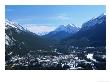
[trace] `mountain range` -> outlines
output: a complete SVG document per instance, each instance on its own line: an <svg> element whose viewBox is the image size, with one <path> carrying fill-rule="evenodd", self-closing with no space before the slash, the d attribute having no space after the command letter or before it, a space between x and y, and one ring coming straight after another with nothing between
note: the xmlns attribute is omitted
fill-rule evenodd
<svg viewBox="0 0 110 82"><path fill-rule="evenodd" d="M45 70L49 69L54 70L59 69L57 70L68 69L76 69L81 70L79 69L88 70L97 69L99 70L106 69L106 15L103 14L99 16L91 19L84 23L83 23L81 28L77 27L73 24L63 25L61 25L53 31L52 30L49 34L45 33L45 35L39 35L30 31L26 29L22 26L21 25L6 19L5 22L5 69L18 69L29 70L36 69Z"/></svg>
<svg viewBox="0 0 110 82"><path fill-rule="evenodd" d="M42 36L38 36L38 35L25 29L20 25L16 23L10 21L6 19L5 22L5 44L6 48L10 48L10 47L14 49L17 45L19 47L18 49L20 48L19 46L23 47L21 48L29 49L42 49L46 48L50 46L53 46L53 44L63 45L64 47L64 45L84 47L91 46L106 46L106 15L103 14L95 18L93 18L84 23L83 23L81 28L77 27L73 24L63 25L61 25L53 31L49 33Z"/></svg>
<svg viewBox="0 0 110 82"><path fill-rule="evenodd" d="M53 31L49 33L46 35L44 35L44 37L52 40L59 41L66 38L79 31L80 28L76 27L73 23L72 25L70 24L66 25L65 27L65 25L61 25Z"/></svg>

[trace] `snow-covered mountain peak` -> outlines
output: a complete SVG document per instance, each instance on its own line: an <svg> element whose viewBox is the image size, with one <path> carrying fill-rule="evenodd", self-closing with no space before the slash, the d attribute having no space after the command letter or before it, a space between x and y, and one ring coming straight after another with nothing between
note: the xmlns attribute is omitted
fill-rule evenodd
<svg viewBox="0 0 110 82"><path fill-rule="evenodd" d="M64 25L60 25L59 27L54 30L56 31L65 31L66 29Z"/></svg>
<svg viewBox="0 0 110 82"><path fill-rule="evenodd" d="M67 24L66 27L77 27L73 24Z"/></svg>
<svg viewBox="0 0 110 82"><path fill-rule="evenodd" d="M99 17L100 18L106 16L106 13L102 13Z"/></svg>
<svg viewBox="0 0 110 82"><path fill-rule="evenodd" d="M5 19L5 29L12 28L16 28L21 30L25 30L21 25L15 22L11 21L6 18Z"/></svg>
<svg viewBox="0 0 110 82"><path fill-rule="evenodd" d="M98 24L102 23L102 22L106 21L106 17L105 13L101 14L100 16L96 17L94 17L88 21L82 24L82 28L80 29L84 30L88 30L95 25Z"/></svg>
<svg viewBox="0 0 110 82"><path fill-rule="evenodd" d="M70 33L74 33L78 31L80 29L78 28L73 24L69 24L67 25L61 25L54 31L64 31Z"/></svg>

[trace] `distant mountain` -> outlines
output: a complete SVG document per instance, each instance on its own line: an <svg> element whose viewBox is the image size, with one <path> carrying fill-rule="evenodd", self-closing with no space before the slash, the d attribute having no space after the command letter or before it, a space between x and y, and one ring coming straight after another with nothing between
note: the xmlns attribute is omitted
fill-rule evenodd
<svg viewBox="0 0 110 82"><path fill-rule="evenodd" d="M21 55L25 54L26 51L29 52L27 51L39 49L44 49L48 48L49 44L47 43L49 43L46 39L42 38L39 36L29 31L24 29L21 25L17 24L6 19L5 24L5 42L6 54L11 54L9 53L14 54L15 54L15 53L19 55L23 54Z"/></svg>
<svg viewBox="0 0 110 82"><path fill-rule="evenodd" d="M80 29L78 28L73 24L68 24L67 26L61 25L55 30L56 32L63 31L67 32L68 33L74 33L78 31Z"/></svg>
<svg viewBox="0 0 110 82"><path fill-rule="evenodd" d="M65 39L65 40L61 42L62 44L62 42L67 45L82 46L106 46L106 15L102 14L104 15L101 15L95 18L93 18L90 20L86 22L82 25L82 27L77 33L70 37Z"/></svg>
<svg viewBox="0 0 110 82"><path fill-rule="evenodd" d="M40 36L42 36L48 34L50 32L39 32L41 33L37 32L36 34Z"/></svg>
<svg viewBox="0 0 110 82"><path fill-rule="evenodd" d="M68 24L67 26L61 25L53 31L44 36L44 37L54 40L58 41L66 38L75 33L79 31L79 28L74 25Z"/></svg>
<svg viewBox="0 0 110 82"><path fill-rule="evenodd" d="M106 46L106 15L103 14L97 17L93 18L90 20L82 24L82 28L80 29L73 24L69 24L65 26L66 25L60 25L58 28L51 32L45 35L41 36L36 35L36 34L25 29L20 25L14 22L12 22L6 19L5 24L5 44L6 48L11 49L13 49L18 48L18 49L22 47L23 48L31 50L38 49L43 49L47 48L46 49L51 45L51 46L54 45L55 41L61 42L56 44L61 45L62 43L64 47L64 45L83 46Z"/></svg>

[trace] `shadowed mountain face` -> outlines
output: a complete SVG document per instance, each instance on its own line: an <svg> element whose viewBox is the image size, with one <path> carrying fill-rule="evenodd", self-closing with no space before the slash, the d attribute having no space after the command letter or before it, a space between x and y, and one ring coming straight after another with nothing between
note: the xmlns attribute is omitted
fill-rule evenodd
<svg viewBox="0 0 110 82"><path fill-rule="evenodd" d="M28 52L32 50L41 49L48 49L49 45L49 43L46 39L42 38L39 36L29 31L24 29L23 27L18 24L13 23L9 21L6 21L5 26L6 27L5 30L5 41L6 55L10 55L8 54L13 55L11 54L16 55L26 55L27 53Z"/></svg>
<svg viewBox="0 0 110 82"><path fill-rule="evenodd" d="M49 39L59 41L66 38L79 31L79 28L74 25L72 25L68 24L67 26L61 25L56 29L53 31L44 36L45 37Z"/></svg>
<svg viewBox="0 0 110 82"><path fill-rule="evenodd" d="M90 20L91 21L88 21L82 25L82 28L75 34L68 38L66 38L65 40L61 41L66 45L81 46L79 47L83 46L87 47L85 46L106 46L106 16L104 15L102 15L98 17Z"/></svg>

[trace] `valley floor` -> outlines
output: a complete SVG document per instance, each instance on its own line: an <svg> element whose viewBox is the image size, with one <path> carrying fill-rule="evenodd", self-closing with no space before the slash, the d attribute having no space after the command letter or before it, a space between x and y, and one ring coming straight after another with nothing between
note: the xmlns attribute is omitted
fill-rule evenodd
<svg viewBox="0 0 110 82"><path fill-rule="evenodd" d="M9 55L14 52L11 52L6 56L5 61L5 69L8 70L105 70L106 68L106 51L105 47L88 47L82 48L71 46L67 49L66 53L62 52L61 52L56 48L50 51L49 49L49 51L43 50L38 50L32 51L30 50L26 55L22 56L16 54L12 55Z"/></svg>

